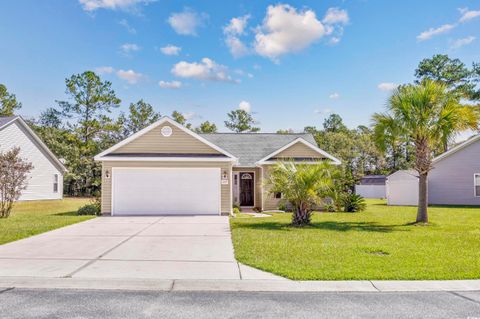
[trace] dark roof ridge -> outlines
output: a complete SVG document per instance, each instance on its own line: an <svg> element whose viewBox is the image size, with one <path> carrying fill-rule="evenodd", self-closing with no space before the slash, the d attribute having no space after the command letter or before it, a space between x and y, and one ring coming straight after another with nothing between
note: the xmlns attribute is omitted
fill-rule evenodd
<svg viewBox="0 0 480 319"><path fill-rule="evenodd" d="M248 134L255 135L267 134L274 135L307 135L312 133L310 133L304 132L306 133L285 133L265 132L244 132L240 133L234 132L216 132L212 133L198 133L201 135L209 135L207 134L214 135L226 134L233 135L244 135Z"/></svg>

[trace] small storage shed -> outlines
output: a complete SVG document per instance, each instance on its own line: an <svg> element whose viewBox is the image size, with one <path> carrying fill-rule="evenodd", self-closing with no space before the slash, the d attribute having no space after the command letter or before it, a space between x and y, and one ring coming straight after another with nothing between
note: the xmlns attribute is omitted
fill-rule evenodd
<svg viewBox="0 0 480 319"><path fill-rule="evenodd" d="M387 177L386 185L387 205L414 206L418 205L419 182L418 173L413 170L401 170L392 174Z"/></svg>
<svg viewBox="0 0 480 319"><path fill-rule="evenodd" d="M365 198L377 198L377 199L386 197L386 175L367 175L362 177L359 184L355 186L355 193Z"/></svg>

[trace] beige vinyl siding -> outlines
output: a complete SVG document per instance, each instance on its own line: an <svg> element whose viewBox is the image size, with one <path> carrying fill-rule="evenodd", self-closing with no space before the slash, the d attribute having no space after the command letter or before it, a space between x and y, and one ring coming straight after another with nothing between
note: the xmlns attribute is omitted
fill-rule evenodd
<svg viewBox="0 0 480 319"><path fill-rule="evenodd" d="M316 151L307 146L300 142L297 142L281 152L273 156L273 157L280 158L300 158L304 157L313 158L324 158L324 156Z"/></svg>
<svg viewBox="0 0 480 319"><path fill-rule="evenodd" d="M182 153L205 154L219 154L221 153L196 138L176 127L167 123L165 125L161 125L140 136L134 140L112 152L112 154L119 153ZM166 137L161 134L161 129L165 126L170 126L172 129L172 136Z"/></svg>
<svg viewBox="0 0 480 319"><path fill-rule="evenodd" d="M102 213L107 214L111 213L112 187L112 167L149 167L190 168L217 167L221 169L221 174L226 171L229 181L227 185L221 184L221 212L229 214L231 211L232 206L230 173L231 171L231 162L179 162L181 161L169 162L143 161L104 161L102 164ZM110 178L106 178L105 171L108 169L110 173ZM189 194L185 194L186 198Z"/></svg>
<svg viewBox="0 0 480 319"><path fill-rule="evenodd" d="M263 178L264 182L263 191L263 210L274 210L278 209L279 205L280 205L281 199L278 199L274 198L274 195L269 193L269 191L270 187L265 182L269 177L270 172L273 167L273 165L264 165L262 166L263 170Z"/></svg>
<svg viewBox="0 0 480 319"><path fill-rule="evenodd" d="M254 174L254 193L255 191L254 200L254 206L259 208L262 209L262 196L263 198L262 189L262 182L263 184L261 173L261 169L258 167L247 168L233 167L233 171L236 172L253 172Z"/></svg>

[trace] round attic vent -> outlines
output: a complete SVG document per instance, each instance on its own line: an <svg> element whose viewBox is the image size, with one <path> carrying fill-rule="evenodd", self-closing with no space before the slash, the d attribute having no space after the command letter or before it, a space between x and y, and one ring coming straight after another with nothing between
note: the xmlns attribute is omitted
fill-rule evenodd
<svg viewBox="0 0 480 319"><path fill-rule="evenodd" d="M164 137L168 137L172 135L172 131L173 132L171 127L169 126L164 126L163 128L162 126L161 133Z"/></svg>

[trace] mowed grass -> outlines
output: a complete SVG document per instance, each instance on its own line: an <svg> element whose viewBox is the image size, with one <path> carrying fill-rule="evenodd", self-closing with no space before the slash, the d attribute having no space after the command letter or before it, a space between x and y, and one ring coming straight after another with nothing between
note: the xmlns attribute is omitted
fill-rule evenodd
<svg viewBox="0 0 480 319"><path fill-rule="evenodd" d="M51 230L68 225L93 218L95 216L77 216L76 212L78 208L90 202L90 199L80 198L66 198L62 200L29 201L16 203L9 218L0 218L0 244L6 243L31 236Z"/></svg>
<svg viewBox="0 0 480 319"><path fill-rule="evenodd" d="M376 280L388 279L392 280L449 279L480 279L480 207L429 207L430 226L415 226L410 224L416 218L416 207L390 207L380 200L368 200L368 207L365 212L355 213L314 213L312 226L297 228L289 226L291 214L275 214L269 218L249 218L231 219L234 248L237 260L248 265L286 277L297 280Z"/></svg>

